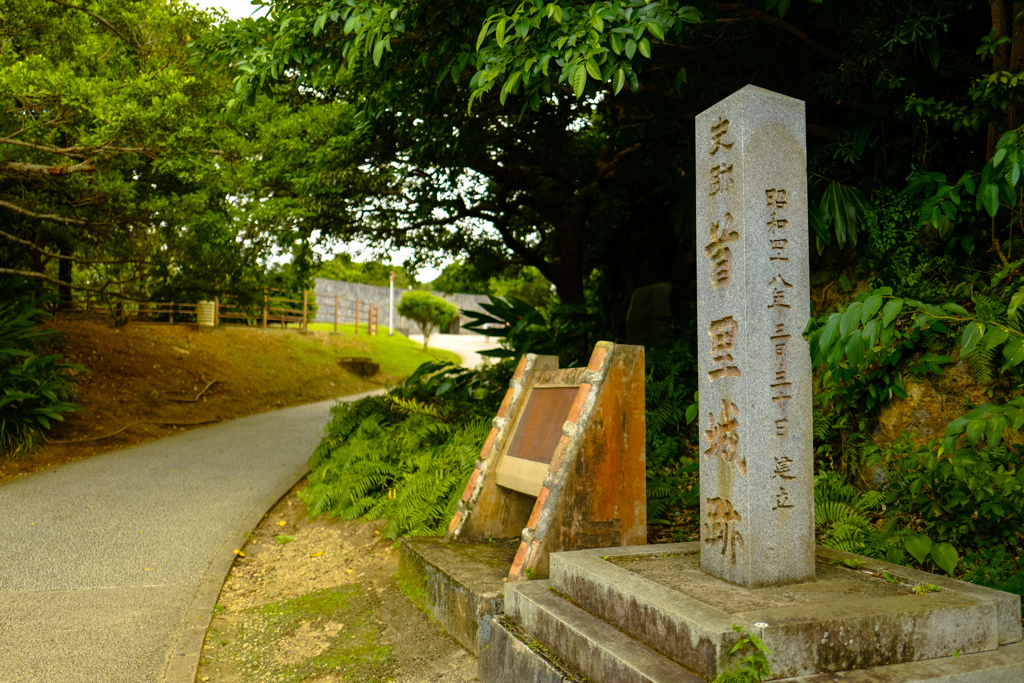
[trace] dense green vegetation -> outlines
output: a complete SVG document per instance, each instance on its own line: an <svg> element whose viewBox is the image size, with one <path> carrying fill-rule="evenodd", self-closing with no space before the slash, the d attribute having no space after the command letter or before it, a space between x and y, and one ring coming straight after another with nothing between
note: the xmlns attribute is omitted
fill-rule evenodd
<svg viewBox="0 0 1024 683"><path fill-rule="evenodd" d="M42 303L36 299L35 292L24 279L0 278L0 457L13 457L36 448L42 441L43 435L54 423L63 419L62 414L79 408L71 400L74 395L74 384L67 371L84 369L78 366L60 362L60 354L39 355L46 343L52 340L52 330L41 329L38 325L50 316L38 307Z"/></svg>

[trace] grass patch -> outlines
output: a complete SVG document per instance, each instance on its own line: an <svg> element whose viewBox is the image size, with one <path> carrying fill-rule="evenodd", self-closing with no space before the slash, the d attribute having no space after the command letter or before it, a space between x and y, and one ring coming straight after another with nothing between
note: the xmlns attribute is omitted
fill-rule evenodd
<svg viewBox="0 0 1024 683"><path fill-rule="evenodd" d="M273 681L281 683L297 683L318 678L328 673L344 681L375 683L393 680L397 664L390 647L379 642L383 627L373 619L373 604L362 585L349 585L323 590L247 610L239 635L239 651L245 653L238 672L244 681Z"/></svg>
<svg viewBox="0 0 1024 683"><path fill-rule="evenodd" d="M381 365L381 371L402 378L407 377L422 363L433 360L443 360L461 364L461 358L458 354L448 351L436 349L422 350L422 345L399 334L389 338L383 326L380 335L365 335L365 327L360 328L360 334L355 335L353 325L339 325L339 335L330 337L331 342L341 344L348 352L344 355L368 357ZM324 332L333 332L334 324L322 323L310 323L309 330Z"/></svg>

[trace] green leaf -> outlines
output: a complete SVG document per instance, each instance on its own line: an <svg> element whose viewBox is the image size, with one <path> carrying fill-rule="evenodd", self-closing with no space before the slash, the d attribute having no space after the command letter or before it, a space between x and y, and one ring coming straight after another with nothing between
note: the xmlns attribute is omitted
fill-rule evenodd
<svg viewBox="0 0 1024 683"><path fill-rule="evenodd" d="M879 295L873 295L868 297L864 304L861 316L861 323L864 324L876 314L881 307L883 302L883 297Z"/></svg>
<svg viewBox="0 0 1024 683"><path fill-rule="evenodd" d="M675 76L674 81L674 87L676 91L680 91L682 83L687 82L687 75L686 68L682 67Z"/></svg>
<svg viewBox="0 0 1024 683"><path fill-rule="evenodd" d="M1003 353L1005 361L1003 367L1005 369L1019 365L1024 361L1024 338L1016 337L1007 344L1003 349Z"/></svg>
<svg viewBox="0 0 1024 683"><path fill-rule="evenodd" d="M651 50L649 40L645 37L640 39L638 44L638 48L641 55L648 59L651 58Z"/></svg>
<svg viewBox="0 0 1024 683"><path fill-rule="evenodd" d="M833 313L829 318L826 324L822 330L821 334L818 340L819 348L823 354L827 354L837 331L842 315L838 313Z"/></svg>
<svg viewBox="0 0 1024 683"><path fill-rule="evenodd" d="M856 328L860 320L860 314L863 307L863 302L857 301L852 303L842 317L840 324L840 337L845 339L851 330Z"/></svg>
<svg viewBox="0 0 1024 683"><path fill-rule="evenodd" d="M990 217L994 217L998 211L999 207L999 188L997 184L991 183L983 184L979 194L985 209Z"/></svg>
<svg viewBox="0 0 1024 683"><path fill-rule="evenodd" d="M496 29L496 40L499 47L504 47L505 42L505 38L506 18L502 18L498 23Z"/></svg>
<svg viewBox="0 0 1024 683"><path fill-rule="evenodd" d="M950 543L937 543L931 549L931 556L936 565L948 574L952 575L959 561L959 557L955 548Z"/></svg>
<svg viewBox="0 0 1024 683"><path fill-rule="evenodd" d="M788 10L791 0L778 0L778 6L779 14L780 18L785 16L785 15Z"/></svg>
<svg viewBox="0 0 1024 683"><path fill-rule="evenodd" d="M999 148L995 153L991 161L991 165L994 167L998 167L1002 162L1006 158L1007 152L1006 148Z"/></svg>
<svg viewBox="0 0 1024 683"><path fill-rule="evenodd" d="M849 338L846 345L846 356L852 368L858 366L863 362L865 351L865 341L863 335L859 333L853 333Z"/></svg>
<svg viewBox="0 0 1024 683"><path fill-rule="evenodd" d="M585 89L587 78L587 70L581 65L577 65L571 77L571 82L574 93L577 98L581 97Z"/></svg>
<svg viewBox="0 0 1024 683"><path fill-rule="evenodd" d="M1009 335L1009 329L1002 327L990 326L984 335L980 343L983 350L988 350L992 349L1006 341Z"/></svg>
<svg viewBox="0 0 1024 683"><path fill-rule="evenodd" d="M613 79L613 86L614 94L618 94L622 89L625 83L626 79L625 73L621 67L615 72Z"/></svg>
<svg viewBox="0 0 1024 683"><path fill-rule="evenodd" d="M964 329L961 338L961 358L965 357L971 353L977 347L985 332L985 326L977 320L968 324Z"/></svg>
<svg viewBox="0 0 1024 683"><path fill-rule="evenodd" d="M905 548L919 563L923 563L926 559L932 547L932 540L928 537L922 534L917 534L907 537L905 544Z"/></svg>
<svg viewBox="0 0 1024 683"><path fill-rule="evenodd" d="M625 47L625 53L627 58L632 60L637 48L637 42L631 38L627 40Z"/></svg>
<svg viewBox="0 0 1024 683"><path fill-rule="evenodd" d="M1011 297L1010 303L1007 309L1007 317L1012 317L1024 301L1024 286Z"/></svg>
<svg viewBox="0 0 1024 683"><path fill-rule="evenodd" d="M656 38L661 41L665 41L665 35L661 26L657 23L652 22L646 24L646 29Z"/></svg>
<svg viewBox="0 0 1024 683"><path fill-rule="evenodd" d="M599 82L603 80L600 69L594 60L586 60L586 69L590 76L594 78L594 80Z"/></svg>

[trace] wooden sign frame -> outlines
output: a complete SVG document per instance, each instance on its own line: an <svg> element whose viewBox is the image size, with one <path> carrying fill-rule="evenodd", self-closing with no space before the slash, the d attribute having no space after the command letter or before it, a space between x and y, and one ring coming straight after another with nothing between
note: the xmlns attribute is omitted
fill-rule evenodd
<svg viewBox="0 0 1024 683"><path fill-rule="evenodd" d="M520 361L447 533L447 542L474 542L520 537L519 548L507 578L511 581L547 577L549 553L557 551L646 544L646 451L643 347L598 342L586 367L559 369L556 357L527 354ZM535 389L554 387L576 387L575 396L560 430L550 461L539 466L508 454Z"/></svg>

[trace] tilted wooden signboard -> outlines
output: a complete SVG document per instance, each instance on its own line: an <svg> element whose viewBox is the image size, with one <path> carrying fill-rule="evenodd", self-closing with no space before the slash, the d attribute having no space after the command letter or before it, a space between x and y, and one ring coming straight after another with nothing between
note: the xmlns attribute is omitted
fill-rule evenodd
<svg viewBox="0 0 1024 683"><path fill-rule="evenodd" d="M586 367L559 369L557 357L527 355L521 360L449 528L446 541L472 542L520 537L519 548L509 572L508 580L546 577L550 552L646 543L646 509L644 347L598 342Z"/></svg>

